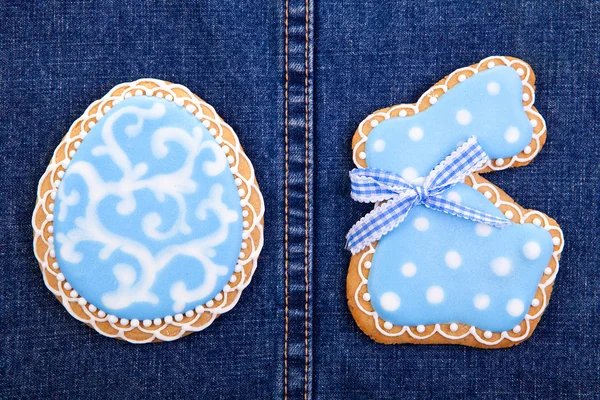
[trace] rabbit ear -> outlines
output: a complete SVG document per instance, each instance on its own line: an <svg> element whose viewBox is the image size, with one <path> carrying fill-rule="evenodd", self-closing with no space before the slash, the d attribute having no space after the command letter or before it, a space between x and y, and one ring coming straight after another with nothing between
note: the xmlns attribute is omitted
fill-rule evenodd
<svg viewBox="0 0 600 400"><path fill-rule="evenodd" d="M546 129L544 120L533 106L535 76L529 65L518 59L507 57L490 57L477 64L455 71L426 91L416 103L399 105L374 112L360 124L353 138L353 154L355 164L360 167L382 168L412 177L423 176L460 142L471 136L475 136L491 159L479 172L504 169L528 164L537 154L545 142Z"/></svg>

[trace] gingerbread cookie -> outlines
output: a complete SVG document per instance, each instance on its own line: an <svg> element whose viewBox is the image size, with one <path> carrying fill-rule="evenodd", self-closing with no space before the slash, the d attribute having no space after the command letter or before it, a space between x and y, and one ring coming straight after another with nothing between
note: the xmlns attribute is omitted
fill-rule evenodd
<svg viewBox="0 0 600 400"><path fill-rule="evenodd" d="M524 209L499 188L481 177L480 173L527 165L539 153L546 139L545 122L533 105L535 76L530 66L521 60L509 57L489 57L476 64L455 71L429 89L416 103L398 105L374 112L361 123L353 138L353 158L357 168L351 172L352 196L359 201L376 203L375 209L358 222L348 234L348 247L352 252L347 281L347 294L350 310L360 328L372 338L380 343L457 344L485 348L509 347L529 339L547 306L558 269L563 240L561 229L554 220L539 211Z"/></svg>
<svg viewBox="0 0 600 400"><path fill-rule="evenodd" d="M183 86L153 79L143 79L115 86L106 96L90 105L82 116L75 121L55 151L51 161L39 184L36 205L32 220L34 232L34 248L46 285L71 315L105 335L135 343L175 340L189 333L205 329L220 315L230 310L237 302L244 288L250 283L263 242L263 201L251 164L231 127L220 118L212 107Z"/></svg>

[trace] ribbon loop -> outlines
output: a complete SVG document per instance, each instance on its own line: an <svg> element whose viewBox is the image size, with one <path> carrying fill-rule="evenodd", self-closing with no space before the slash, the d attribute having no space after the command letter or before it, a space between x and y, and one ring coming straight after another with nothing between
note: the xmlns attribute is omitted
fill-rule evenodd
<svg viewBox="0 0 600 400"><path fill-rule="evenodd" d="M510 220L492 215L447 199L440 195L458 183L463 182L467 175L480 169L490 160L474 137L470 139L460 146L435 167L429 174L422 185L413 185L394 172L373 168L355 169L350 172L351 186L351 198L361 202L377 202L386 201L367 214L350 229L347 236L347 247L354 255L399 225L414 206L421 204L431 209L500 228L510 225Z"/></svg>

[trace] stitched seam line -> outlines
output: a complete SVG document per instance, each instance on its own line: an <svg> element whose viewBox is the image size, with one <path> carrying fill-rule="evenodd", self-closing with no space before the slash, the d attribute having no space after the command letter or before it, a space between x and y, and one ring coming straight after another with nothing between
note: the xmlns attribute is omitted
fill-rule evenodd
<svg viewBox="0 0 600 400"><path fill-rule="evenodd" d="M284 313L285 317L284 340L284 399L288 400L288 351L289 329L289 197L289 101L289 0L285 0L285 15L284 19L285 31L285 41L284 50L285 56L284 114L285 165L284 202L284 269L284 285L285 309Z"/></svg>
<svg viewBox="0 0 600 400"><path fill-rule="evenodd" d="M309 360L309 348L308 344L309 326L309 285L308 266L309 226L309 195L308 191L309 187L308 177L309 149L309 100L308 96L309 74L309 64L308 60L309 52L309 8L310 0L305 0L305 69L304 90L305 112L305 185L304 184L305 194L304 198L305 206L305 224L304 261L305 301L305 336L304 334L305 354L304 385L304 399L308 399L308 390L309 384L308 380Z"/></svg>

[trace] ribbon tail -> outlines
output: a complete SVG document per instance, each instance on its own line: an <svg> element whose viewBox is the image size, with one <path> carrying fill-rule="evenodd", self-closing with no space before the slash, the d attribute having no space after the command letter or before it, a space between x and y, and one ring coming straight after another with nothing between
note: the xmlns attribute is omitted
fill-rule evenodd
<svg viewBox="0 0 600 400"><path fill-rule="evenodd" d="M351 228L346 237L346 248L350 250L352 254L356 254L372 243L376 241L396 227L403 221L410 210L415 205L417 197L414 193L405 193L379 206L367 214L362 218Z"/></svg>
<svg viewBox="0 0 600 400"><path fill-rule="evenodd" d="M378 169L368 168L356 168L349 172L351 184L351 195L352 199L361 202L375 202L389 200L395 197L404 190L409 190L413 187L400 176L394 173Z"/></svg>
<svg viewBox="0 0 600 400"><path fill-rule="evenodd" d="M447 199L440 196L429 196L422 204L431 209L449 214L476 222L481 223L499 228L503 228L512 224L512 221L504 217L498 217L461 204Z"/></svg>

